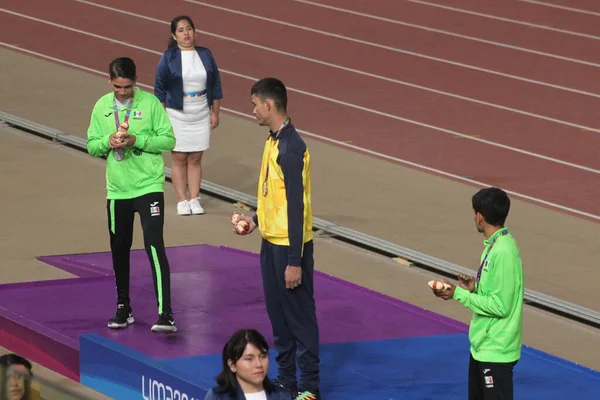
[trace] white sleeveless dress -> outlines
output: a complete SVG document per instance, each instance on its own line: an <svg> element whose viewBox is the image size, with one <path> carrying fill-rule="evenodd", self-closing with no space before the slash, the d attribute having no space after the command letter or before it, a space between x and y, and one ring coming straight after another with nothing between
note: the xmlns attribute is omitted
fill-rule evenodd
<svg viewBox="0 0 600 400"><path fill-rule="evenodd" d="M198 97L192 97L184 96L184 111L168 108L167 106L166 110L174 130L176 141L176 145L173 151L180 152L193 152L204 151L208 149L210 144L210 111L206 95ZM190 51L181 51L182 63L183 88L184 92L197 92L206 90L207 73L197 51L192 50Z"/></svg>

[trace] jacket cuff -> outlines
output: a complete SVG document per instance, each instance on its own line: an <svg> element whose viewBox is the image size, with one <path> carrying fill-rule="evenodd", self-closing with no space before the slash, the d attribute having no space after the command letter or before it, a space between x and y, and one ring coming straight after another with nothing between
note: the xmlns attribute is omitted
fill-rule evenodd
<svg viewBox="0 0 600 400"><path fill-rule="evenodd" d="M291 256L289 257L288 258L288 264L289 266L293 266L300 267L301 265L301 257Z"/></svg>
<svg viewBox="0 0 600 400"><path fill-rule="evenodd" d="M142 150L144 149L146 142L148 138L144 135L136 135L136 139L135 143L133 147Z"/></svg>
<svg viewBox="0 0 600 400"><path fill-rule="evenodd" d="M454 291L453 298L454 299L462 303L467 298L469 297L470 293L470 292L458 286L456 286Z"/></svg>

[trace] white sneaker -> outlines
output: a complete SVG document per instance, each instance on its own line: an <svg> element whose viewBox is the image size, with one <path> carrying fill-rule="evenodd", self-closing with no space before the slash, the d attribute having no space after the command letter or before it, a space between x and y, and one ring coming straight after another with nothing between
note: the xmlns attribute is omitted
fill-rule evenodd
<svg viewBox="0 0 600 400"><path fill-rule="evenodd" d="M195 215L204 214L205 212L203 208L200 203L200 197L192 199L189 201L191 212L191 213Z"/></svg>
<svg viewBox="0 0 600 400"><path fill-rule="evenodd" d="M177 203L177 211L178 215L189 215L191 214L191 210L190 203L188 200L184 200Z"/></svg>

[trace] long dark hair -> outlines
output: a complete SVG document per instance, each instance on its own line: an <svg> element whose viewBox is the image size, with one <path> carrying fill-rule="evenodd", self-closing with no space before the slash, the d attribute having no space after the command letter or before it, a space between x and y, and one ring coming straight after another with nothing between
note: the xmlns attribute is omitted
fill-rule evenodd
<svg viewBox="0 0 600 400"><path fill-rule="evenodd" d="M33 376L32 369L32 364L26 359L16 354L11 353L0 356L0 372L3 378L7 378L6 373L8 372L8 368L13 365L23 365L28 369L30 376L25 378L24 393L23 399L28 399L30 395L31 387L31 377ZM0 398L3 398L4 393L6 393L8 388L8 379L0 379L3 383L0 393Z"/></svg>
<svg viewBox="0 0 600 400"><path fill-rule="evenodd" d="M228 342L224 346L222 354L222 370L216 378L216 381L222 392L235 396L237 391L237 379L235 373L232 372L229 366L229 359L235 364L242 356L248 343L250 343L266 354L268 353L269 347L264 337L257 330L251 329L238 329L232 336ZM273 389L274 385L267 376L267 371L265 371L265 378L263 382L263 387L267 393L271 393Z"/></svg>
<svg viewBox="0 0 600 400"><path fill-rule="evenodd" d="M177 46L177 41L171 35L175 35L177 28L178 23L183 20L189 22L189 23L194 31L195 31L195 26L192 20L189 16L184 15L180 15L180 16L175 17L171 22L170 26L171 36L168 42L168 48L171 48Z"/></svg>

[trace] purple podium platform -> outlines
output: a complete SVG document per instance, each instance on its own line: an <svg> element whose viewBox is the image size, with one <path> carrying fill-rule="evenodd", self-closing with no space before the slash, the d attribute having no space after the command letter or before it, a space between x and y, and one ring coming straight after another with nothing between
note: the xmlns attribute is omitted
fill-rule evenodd
<svg viewBox="0 0 600 400"><path fill-rule="evenodd" d="M143 250L133 251L131 257L132 272L131 297L137 323L124 330L111 330L105 325L115 310L115 290L110 253L76 254L38 257L41 261L74 274L80 278L6 285L0 285L0 336L1 344L61 373L115 398L139 398L141 390L143 398L161 398L151 391L185 387L189 398L200 398L213 383L219 368L219 354L223 345L234 331L244 326L260 330L272 344L272 334L265 310L258 255L230 248L201 245L167 248L172 273L171 284L173 308L179 331L169 335L150 332L150 327L156 318L156 306L149 263ZM466 363L468 356L467 326L462 323L316 271L315 276L315 292L321 337L324 392L328 399L345 398L433 398L441 389L447 399L461 399L466 389ZM530 392L543 387L545 395L564 395L553 384L553 374L568 377L580 390L599 389L600 374L526 347L522 369ZM448 371L442 378L431 372L440 362L435 354L445 352L444 370ZM269 373L276 374L274 361ZM545 372L538 377L541 363Z"/></svg>
<svg viewBox="0 0 600 400"><path fill-rule="evenodd" d="M0 311L3 321L5 341L10 336L26 337L31 347L27 352L38 349L43 360L54 359L50 367L61 365L61 372L78 378L78 336L83 333L96 333L151 357L160 358L181 357L219 352L227 338L239 327L254 327L270 338L270 325L265 311L258 256L230 248L201 245L167 248L172 271L171 285L173 309L180 332L175 335L163 335L150 332L150 327L156 319L156 306L149 263L143 250L131 251L131 295L136 323L126 330L112 330L106 327L107 320L115 312L115 290L110 253L79 254L38 257L42 261L80 277L81 278L5 285L1 285ZM322 343L374 340L409 336L464 332L466 325L405 303L397 301L344 281L316 272L315 287ZM22 343L8 343L16 346L22 348Z"/></svg>

